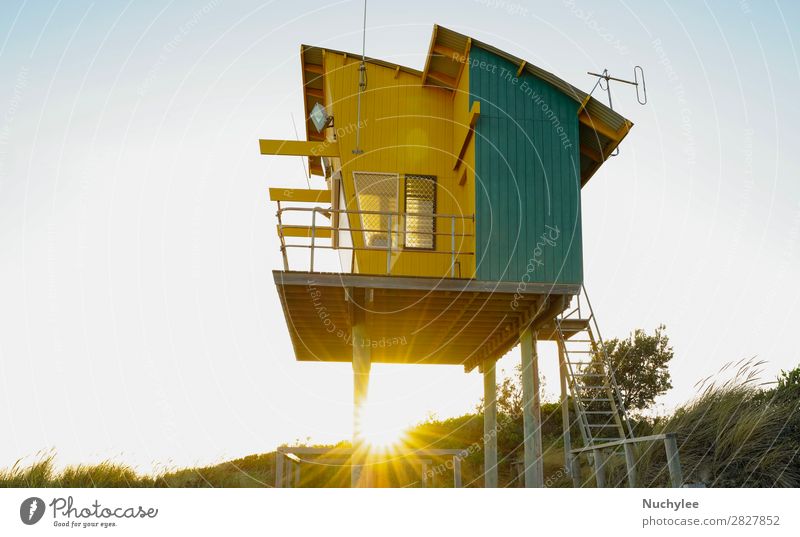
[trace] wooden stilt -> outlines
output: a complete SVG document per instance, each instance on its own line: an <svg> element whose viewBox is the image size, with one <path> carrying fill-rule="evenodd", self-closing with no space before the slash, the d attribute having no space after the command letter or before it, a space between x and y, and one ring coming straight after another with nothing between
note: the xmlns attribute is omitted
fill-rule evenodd
<svg viewBox="0 0 800 537"><path fill-rule="evenodd" d="M575 483L575 478L574 474L576 469L575 458L572 453L569 408L568 377L568 372L565 354L562 341L557 341L558 348L560 381L560 398L562 418L562 432L564 455L564 467L566 472L573 477L573 483Z"/></svg>
<svg viewBox="0 0 800 537"><path fill-rule="evenodd" d="M367 448L365 444L362 432L363 418L363 409L367 399L369 379L371 364L371 350L365 316L363 309L355 307L352 332L354 386L353 397L354 406L353 411L353 453L351 471L351 487L368 486L368 476L362 476L363 467L366 462Z"/></svg>
<svg viewBox="0 0 800 537"><path fill-rule="evenodd" d="M498 484L497 451L497 408L496 365L494 361L484 362L482 367L483 371L484 395L484 486L487 488L496 488Z"/></svg>
<svg viewBox="0 0 800 537"><path fill-rule="evenodd" d="M524 464L525 488L540 488L544 486L541 429L540 402L540 386L536 337L536 333L530 328L526 328L521 335L522 371L523 406L524 448Z"/></svg>

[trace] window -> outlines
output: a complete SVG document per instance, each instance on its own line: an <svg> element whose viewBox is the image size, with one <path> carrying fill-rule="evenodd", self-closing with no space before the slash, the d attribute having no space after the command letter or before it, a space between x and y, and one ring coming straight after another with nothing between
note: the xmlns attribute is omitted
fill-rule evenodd
<svg viewBox="0 0 800 537"><path fill-rule="evenodd" d="M435 249L435 242L436 220L434 216L436 209L436 178L432 176L414 175L405 175L405 211L407 215L405 221L405 247L413 249Z"/></svg>
<svg viewBox="0 0 800 537"><path fill-rule="evenodd" d="M388 248L389 222L394 230L398 228L398 175L389 173L353 172L357 203L359 211L370 211L393 214L360 214L361 229L363 230L364 243L367 248ZM396 233L392 233L392 246L395 247L398 241Z"/></svg>

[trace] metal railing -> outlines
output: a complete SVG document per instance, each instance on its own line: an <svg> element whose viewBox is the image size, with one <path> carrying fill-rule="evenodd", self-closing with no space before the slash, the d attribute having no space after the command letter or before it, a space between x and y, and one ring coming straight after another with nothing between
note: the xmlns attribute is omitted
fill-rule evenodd
<svg viewBox="0 0 800 537"><path fill-rule="evenodd" d="M393 254L408 253L450 256L450 277L456 277L457 256L475 255L474 251L457 248L457 239L463 244L465 239L474 238L474 215L467 215L390 211L348 210L317 207L281 207L279 201L277 215L280 246L285 270L290 270L287 250L293 248L310 250L309 261L309 271L314 273L315 251L322 249L326 250L375 251L386 250L386 274L391 274ZM283 231L287 229L304 229L308 227L301 224L284 224L283 215L290 212L311 213L310 244L292 244L286 242L287 236ZM386 246L355 246L355 239L352 245L335 244L333 234L340 232L353 233L378 233L386 235ZM450 237L450 249L439 249L434 239L434 248L404 247L395 243L395 238L408 235L440 237ZM318 233L317 214L329 218L335 214L348 216L348 226L324 226L326 230L330 229L332 245L318 244ZM400 225L406 217L419 217L432 219L436 222L443 220L449 221L449 231L439 231L440 226L434 225L430 231L408 230ZM387 220L387 228L352 227L349 216L356 216L361 223L361 215L385 216ZM457 232L457 221L462 222L461 231Z"/></svg>
<svg viewBox="0 0 800 537"><path fill-rule="evenodd" d="M575 457L575 462L578 463L579 455L592 453L595 478L598 489L606 486L605 471L606 458L604 450L614 450L620 447L624 449L626 465L626 473L629 487L634 488L638 487L637 478L637 465L633 446L638 443L655 442L663 441L667 460L667 466L672 487L679 488L683 486L683 479L677 442L677 437L675 433L664 433L650 436L629 438L573 449L572 453Z"/></svg>

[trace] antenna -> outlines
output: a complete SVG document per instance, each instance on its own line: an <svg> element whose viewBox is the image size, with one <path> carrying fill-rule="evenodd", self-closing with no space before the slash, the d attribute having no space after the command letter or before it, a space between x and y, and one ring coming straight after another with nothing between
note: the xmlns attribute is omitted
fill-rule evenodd
<svg viewBox="0 0 800 537"><path fill-rule="evenodd" d="M608 69L604 69L602 74L587 72L587 74L598 78L597 82L589 93L590 97L598 86L608 94L608 98L609 108L613 109L613 105L610 82L613 81L635 86L637 102L641 105L645 105L647 101L646 87L643 68L637 64L634 68L634 80L632 81L610 76ZM610 156L617 156L619 153L619 148L618 146ZM602 84L605 80L605 86Z"/></svg>
<svg viewBox="0 0 800 537"><path fill-rule="evenodd" d="M361 108L361 94L366 90L367 82L365 60L365 48L366 26L367 4L367 0L364 0L364 10L362 36L362 58L359 67L359 91L357 99L357 114L356 137L356 146L352 153L357 155L363 153L363 151L360 147Z"/></svg>

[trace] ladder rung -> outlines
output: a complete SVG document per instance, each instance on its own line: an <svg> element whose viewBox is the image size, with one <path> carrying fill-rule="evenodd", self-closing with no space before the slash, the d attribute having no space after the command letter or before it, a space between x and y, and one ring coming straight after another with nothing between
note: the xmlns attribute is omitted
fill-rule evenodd
<svg viewBox="0 0 800 537"><path fill-rule="evenodd" d="M593 428L611 428L611 427L615 428L618 426L614 423L609 423L607 424L588 424L588 427Z"/></svg>
<svg viewBox="0 0 800 537"><path fill-rule="evenodd" d="M584 414L597 414L612 415L613 417L614 413L613 412L609 410L605 410L605 411L600 410L598 411L583 411Z"/></svg>

